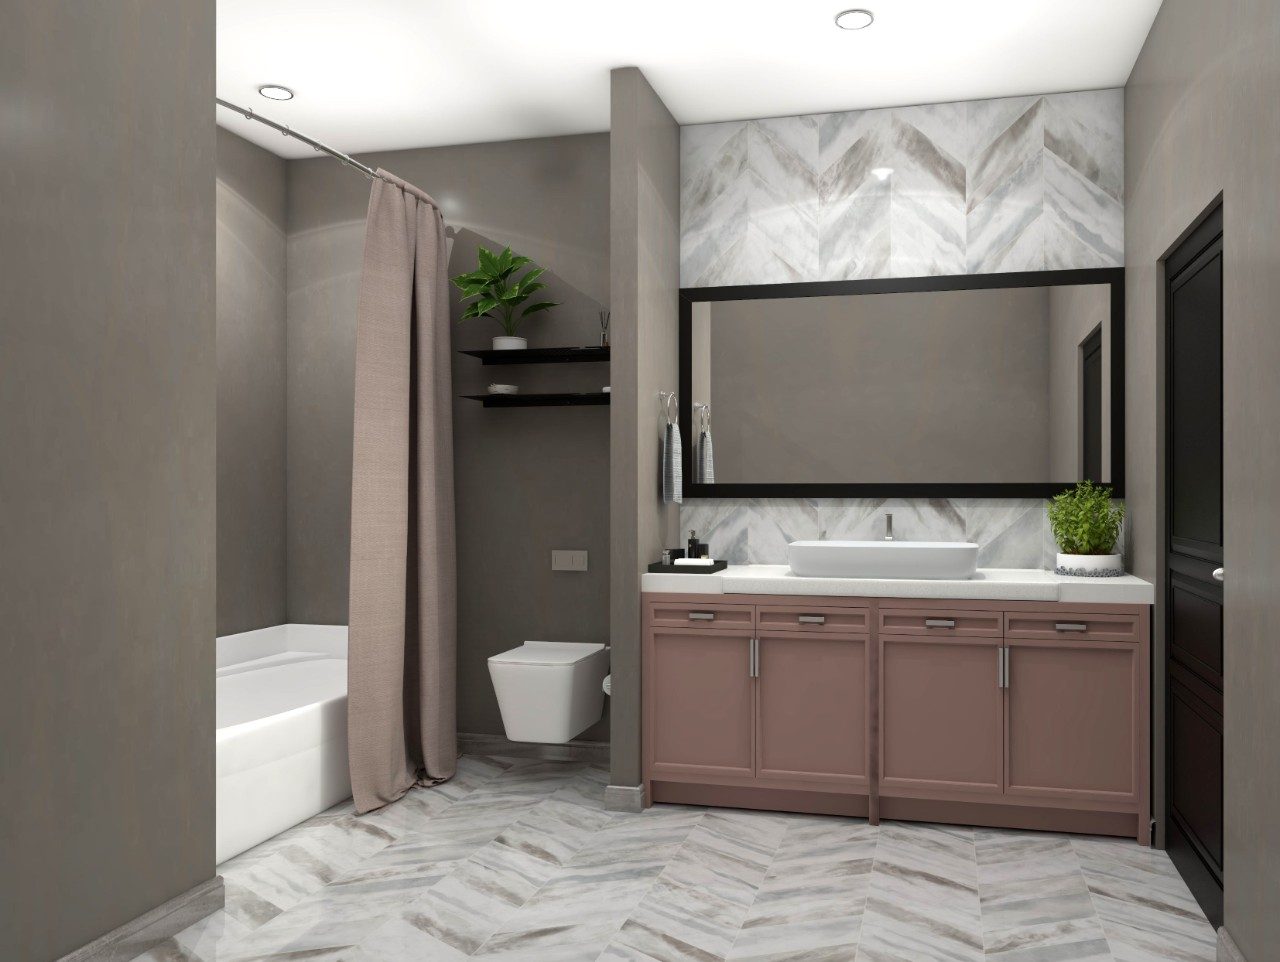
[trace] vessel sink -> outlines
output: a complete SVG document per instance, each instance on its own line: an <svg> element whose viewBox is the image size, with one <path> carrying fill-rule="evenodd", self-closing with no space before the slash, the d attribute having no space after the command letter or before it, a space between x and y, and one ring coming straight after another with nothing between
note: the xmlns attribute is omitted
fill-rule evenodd
<svg viewBox="0 0 1280 962"><path fill-rule="evenodd" d="M969 579L976 573L978 544L965 542L893 541L834 541L794 541L788 545L788 561L794 575L809 577L891 578L906 579Z"/></svg>

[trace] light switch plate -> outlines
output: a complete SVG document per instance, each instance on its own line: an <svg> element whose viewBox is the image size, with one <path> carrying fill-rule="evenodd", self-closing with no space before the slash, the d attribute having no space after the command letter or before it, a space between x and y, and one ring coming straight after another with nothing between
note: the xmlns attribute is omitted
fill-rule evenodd
<svg viewBox="0 0 1280 962"><path fill-rule="evenodd" d="M566 550L554 549L552 553L552 571L588 571L588 552L584 550Z"/></svg>

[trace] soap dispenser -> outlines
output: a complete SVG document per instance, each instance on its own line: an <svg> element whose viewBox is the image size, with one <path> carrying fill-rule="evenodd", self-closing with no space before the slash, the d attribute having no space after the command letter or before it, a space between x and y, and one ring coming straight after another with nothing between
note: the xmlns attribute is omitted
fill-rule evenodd
<svg viewBox="0 0 1280 962"><path fill-rule="evenodd" d="M693 559L702 557L703 545L697 540L696 531L691 529L689 533L689 539L687 545L687 553L686 557Z"/></svg>

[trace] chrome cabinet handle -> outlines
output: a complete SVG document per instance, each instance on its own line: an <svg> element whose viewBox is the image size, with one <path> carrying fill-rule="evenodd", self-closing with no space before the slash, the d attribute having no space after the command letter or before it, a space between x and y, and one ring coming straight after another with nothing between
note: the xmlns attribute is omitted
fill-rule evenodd
<svg viewBox="0 0 1280 962"><path fill-rule="evenodd" d="M1212 576L1216 581L1220 582L1224 582L1224 570L1221 566L1212 572Z"/></svg>
<svg viewBox="0 0 1280 962"><path fill-rule="evenodd" d="M826 618L822 615L802 615L804 614L798 616L798 622L802 624L814 624L821 625L825 624Z"/></svg>
<svg viewBox="0 0 1280 962"><path fill-rule="evenodd" d="M689 620L704 621L713 621L716 617L714 612L689 612L688 615Z"/></svg>
<svg viewBox="0 0 1280 962"><path fill-rule="evenodd" d="M955 619L926 619L924 623L926 628L954 628L956 624Z"/></svg>
<svg viewBox="0 0 1280 962"><path fill-rule="evenodd" d="M759 639L754 637L750 639L749 652L749 677L754 679L759 677Z"/></svg>
<svg viewBox="0 0 1280 962"><path fill-rule="evenodd" d="M997 661L997 687L1002 689L1006 687L1005 647L996 647Z"/></svg>
<svg viewBox="0 0 1280 962"><path fill-rule="evenodd" d="M1061 632L1086 632L1088 628L1087 624L1079 623L1055 623L1055 630Z"/></svg>

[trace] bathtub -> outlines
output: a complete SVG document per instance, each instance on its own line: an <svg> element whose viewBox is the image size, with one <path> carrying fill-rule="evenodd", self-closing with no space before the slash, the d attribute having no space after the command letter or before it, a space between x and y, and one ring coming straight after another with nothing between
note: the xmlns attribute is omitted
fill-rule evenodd
<svg viewBox="0 0 1280 962"><path fill-rule="evenodd" d="M351 796L347 751L347 627L287 624L221 637L217 641L216 719L216 862L220 863Z"/></svg>

